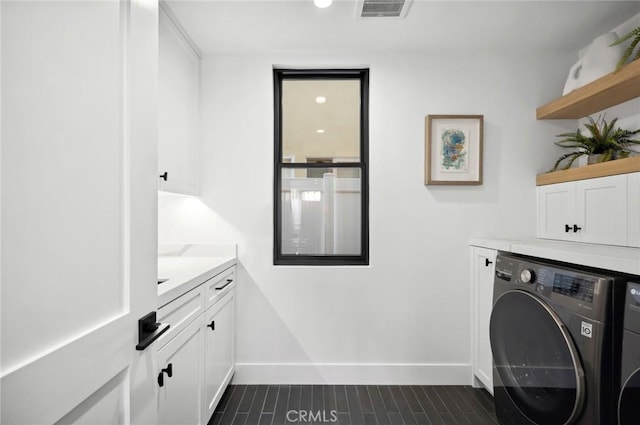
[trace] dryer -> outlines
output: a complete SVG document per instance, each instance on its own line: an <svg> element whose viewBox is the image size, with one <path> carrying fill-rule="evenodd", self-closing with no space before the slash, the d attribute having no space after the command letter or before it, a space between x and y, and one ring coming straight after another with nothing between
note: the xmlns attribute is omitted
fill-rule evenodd
<svg viewBox="0 0 640 425"><path fill-rule="evenodd" d="M624 326L621 369L621 377L622 387L620 393L618 404L618 425L635 425L639 423L640 393L640 283L635 283L629 282L627 286L624 319Z"/></svg>
<svg viewBox="0 0 640 425"><path fill-rule="evenodd" d="M500 253L496 260L494 287L494 303L490 321L490 336L494 362L494 396L498 421L506 425L590 425L615 423L620 377L620 357L622 334L622 317L626 281L624 277L607 272L511 254Z"/></svg>

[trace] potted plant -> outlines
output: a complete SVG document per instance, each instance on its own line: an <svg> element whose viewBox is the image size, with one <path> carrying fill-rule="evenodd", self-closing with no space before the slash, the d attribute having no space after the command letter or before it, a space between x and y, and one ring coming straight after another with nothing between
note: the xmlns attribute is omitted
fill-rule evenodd
<svg viewBox="0 0 640 425"><path fill-rule="evenodd" d="M633 38L630 44L624 52L617 65L616 71L620 69L626 62L633 52L636 47L640 42L640 27L637 27L624 36L620 38L615 42L610 45L611 46L618 45L628 40ZM636 60L640 58L640 50L639 48L632 60Z"/></svg>
<svg viewBox="0 0 640 425"><path fill-rule="evenodd" d="M556 136L564 138L554 143L557 145L564 148L576 149L571 152L562 155L555 163L552 171L557 170L562 161L567 161L561 169L568 169L580 157L584 155L589 156L589 164L608 161L614 159L627 158L632 151L629 149L631 145L640 145L640 141L630 138L640 132L640 129L634 130L626 130L619 127L615 128L617 118L613 119L609 124L602 116L595 120L589 116L588 123L584 124L591 135L582 134L580 128L575 132L560 134Z"/></svg>

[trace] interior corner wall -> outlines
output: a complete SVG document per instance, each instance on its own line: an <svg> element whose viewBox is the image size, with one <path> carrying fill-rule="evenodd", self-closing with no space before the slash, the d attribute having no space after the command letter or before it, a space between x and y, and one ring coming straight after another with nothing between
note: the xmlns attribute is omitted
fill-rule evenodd
<svg viewBox="0 0 640 425"><path fill-rule="evenodd" d="M535 233L535 174L549 169L560 152L554 147L555 134L574 129L577 121L535 121L535 108L560 95L569 68L576 58L575 52L497 52L436 53L369 55L216 55L204 57L202 72L202 200L210 210L198 217L202 225L179 225L179 214L174 214L170 230L160 229L159 242L237 242L240 262L237 315L236 383L320 383L471 384L470 296L468 241L471 237L533 237ZM370 267L286 267L273 265L273 65L297 67L370 67ZM427 114L484 114L484 183L480 186L424 186L424 121ZM163 200L160 206L176 212L175 200Z"/></svg>

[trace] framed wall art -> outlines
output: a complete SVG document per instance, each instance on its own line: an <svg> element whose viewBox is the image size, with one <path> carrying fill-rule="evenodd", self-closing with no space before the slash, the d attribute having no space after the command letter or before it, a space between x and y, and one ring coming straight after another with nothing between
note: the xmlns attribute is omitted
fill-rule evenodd
<svg viewBox="0 0 640 425"><path fill-rule="evenodd" d="M425 185L482 185L483 115L428 115L425 119Z"/></svg>

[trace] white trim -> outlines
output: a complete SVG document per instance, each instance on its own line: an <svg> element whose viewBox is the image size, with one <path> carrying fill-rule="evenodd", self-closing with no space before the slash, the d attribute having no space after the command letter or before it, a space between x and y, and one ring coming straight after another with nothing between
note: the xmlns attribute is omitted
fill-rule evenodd
<svg viewBox="0 0 640 425"><path fill-rule="evenodd" d="M198 59L202 59L202 53L197 45L190 36L184 27L176 16L173 12L168 4L165 0L160 0L159 5L161 10L166 16L173 25L175 30L183 39L185 43L192 51Z"/></svg>
<svg viewBox="0 0 640 425"><path fill-rule="evenodd" d="M234 384L368 384L395 385L471 385L471 364L410 363L393 363L385 364L373 363L367 364L343 363L236 363L236 372L233 380Z"/></svg>

